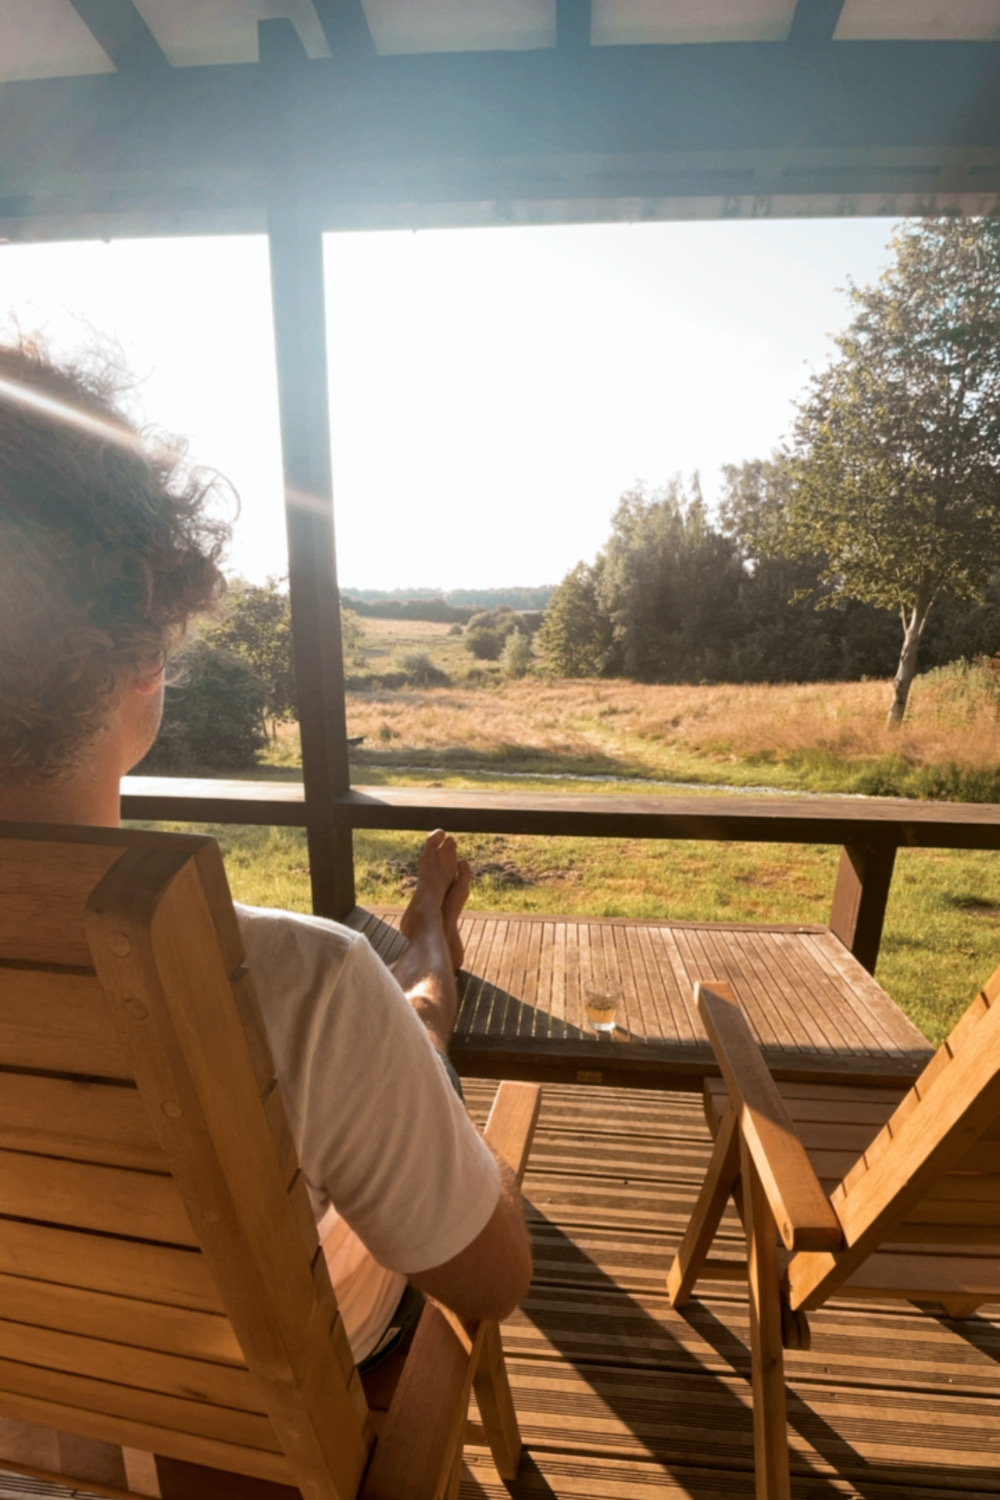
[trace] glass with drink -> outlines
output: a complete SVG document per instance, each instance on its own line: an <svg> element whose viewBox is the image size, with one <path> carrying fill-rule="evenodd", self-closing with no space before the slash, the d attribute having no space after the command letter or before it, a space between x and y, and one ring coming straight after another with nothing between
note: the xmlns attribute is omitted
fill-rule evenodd
<svg viewBox="0 0 1000 1500"><path fill-rule="evenodd" d="M589 1025L600 1035L610 1036L615 1030L618 1010L621 998L621 989L617 981L609 977L587 980L584 984L584 1001L586 1014Z"/></svg>

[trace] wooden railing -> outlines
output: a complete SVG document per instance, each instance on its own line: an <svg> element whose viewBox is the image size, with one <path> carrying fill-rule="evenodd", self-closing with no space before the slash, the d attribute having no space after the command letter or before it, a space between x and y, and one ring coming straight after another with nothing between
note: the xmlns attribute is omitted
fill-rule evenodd
<svg viewBox="0 0 1000 1500"><path fill-rule="evenodd" d="M1000 849L1000 807L993 804L922 803L893 799L814 798L782 796L638 796L479 792L432 788L355 788L331 799L329 821L344 833L357 828L423 831L442 825L453 832L841 845L842 853L832 901L830 928L870 973L875 969L897 848ZM130 777L123 784L122 810L124 818L285 826L308 826L303 785L296 783Z"/></svg>

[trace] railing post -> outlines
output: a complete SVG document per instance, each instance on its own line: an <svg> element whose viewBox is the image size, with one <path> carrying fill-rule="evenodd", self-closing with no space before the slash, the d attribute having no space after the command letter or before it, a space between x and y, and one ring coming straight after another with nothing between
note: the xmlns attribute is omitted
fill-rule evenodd
<svg viewBox="0 0 1000 1500"><path fill-rule="evenodd" d="M300 201L279 198L269 213L268 228L289 559L289 580L313 909L320 915L343 918L356 905L351 828L337 819L332 798L350 788L340 614L334 539L321 222Z"/></svg>
<svg viewBox="0 0 1000 1500"><path fill-rule="evenodd" d="M830 928L869 973L874 973L877 959L896 853L895 846L852 845L843 846L831 910Z"/></svg>

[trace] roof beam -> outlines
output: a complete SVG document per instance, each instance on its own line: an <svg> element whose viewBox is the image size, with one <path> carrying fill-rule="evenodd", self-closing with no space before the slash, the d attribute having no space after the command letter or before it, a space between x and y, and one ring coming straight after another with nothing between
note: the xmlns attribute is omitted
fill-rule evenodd
<svg viewBox="0 0 1000 1500"><path fill-rule="evenodd" d="M798 0L789 29L788 40L794 42L830 42L833 38L846 0Z"/></svg>
<svg viewBox="0 0 1000 1500"><path fill-rule="evenodd" d="M374 56L375 48L362 0L312 0L313 6L325 35L333 59L354 56Z"/></svg>
<svg viewBox="0 0 1000 1500"><path fill-rule="evenodd" d="M171 68L146 22L131 0L69 0L72 6L120 73L135 76L165 75Z"/></svg>
<svg viewBox="0 0 1000 1500"><path fill-rule="evenodd" d="M556 0L557 47L570 49L589 48L591 41L592 11L592 0Z"/></svg>
<svg viewBox="0 0 1000 1500"><path fill-rule="evenodd" d="M362 68L343 57L268 69L244 66L173 69L155 89L137 90L121 75L5 83L0 90L0 234L12 238L138 233L260 231L274 186L294 180L295 193L315 206L326 227L378 227L787 213L935 213L958 207L957 193L979 213L1000 209L1000 43L851 43L821 45L727 44L372 57Z"/></svg>

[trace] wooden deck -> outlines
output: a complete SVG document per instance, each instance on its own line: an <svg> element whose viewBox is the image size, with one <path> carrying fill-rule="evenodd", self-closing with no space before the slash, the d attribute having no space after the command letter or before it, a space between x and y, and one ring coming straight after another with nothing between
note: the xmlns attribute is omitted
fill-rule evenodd
<svg viewBox="0 0 1000 1500"><path fill-rule="evenodd" d="M525 1187L536 1258L535 1282L522 1308L503 1330L526 1449L520 1476L509 1488L500 1482L485 1451L469 1450L461 1500L708 1500L754 1495L746 1290L737 1284L713 1283L679 1314L668 1307L663 1279L707 1161L709 1139L698 1098L687 1095L549 1085ZM1000 1495L1000 1305L961 1324L905 1303L863 1303L844 1298L811 1315L813 1351L787 1354L793 1500L960 1500ZM493 1085L472 1081L465 1086L471 1109L482 1115ZM724 1254L740 1255L740 1225L729 1213Z"/></svg>
<svg viewBox="0 0 1000 1500"><path fill-rule="evenodd" d="M812 925L761 926L474 914L463 921L466 958L461 983L461 1010L451 1054L462 1075L663 1088L698 1088L704 1075L718 1071L693 1006L693 986L697 979L727 979L733 984L776 1076L784 1079L861 1076L873 1083L912 1079L931 1054L925 1038L827 927ZM586 1027L580 985L595 969L619 977L625 1000L619 1026L612 1039L598 1038ZM353 920L389 962L402 950L398 912L356 910Z"/></svg>

